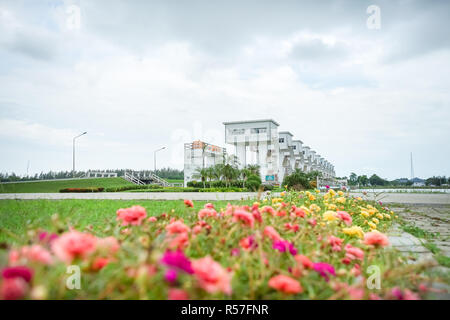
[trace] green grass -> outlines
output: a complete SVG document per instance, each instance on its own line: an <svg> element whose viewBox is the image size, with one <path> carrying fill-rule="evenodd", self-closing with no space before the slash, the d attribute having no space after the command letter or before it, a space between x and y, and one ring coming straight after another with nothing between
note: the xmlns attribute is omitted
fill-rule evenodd
<svg viewBox="0 0 450 320"><path fill-rule="evenodd" d="M133 184L119 177L117 178L99 178L83 179L46 181L32 182L0 184L0 193L52 193L59 192L60 189L69 188L77 188L100 187L106 188L133 185Z"/></svg>
<svg viewBox="0 0 450 320"><path fill-rule="evenodd" d="M182 179L163 179L170 183L184 183L184 180Z"/></svg>
<svg viewBox="0 0 450 320"><path fill-rule="evenodd" d="M52 215L57 214L61 220L66 222L64 226L66 230L70 225L81 231L92 224L94 233L95 232L102 236L106 222L115 219L117 209L130 207L133 205L140 205L146 208L148 216L158 215L164 212L183 217L187 222L191 219L197 219L195 215L186 215L193 210L186 209L183 200L160 201L156 200L0 200L0 242L17 243L23 243L26 236L27 230L38 228L44 230L52 228ZM224 208L230 201L210 201L218 208ZM194 201L195 208L197 211L205 205L208 201ZM250 204L252 201L233 201L230 203L243 204ZM174 209L173 213L170 211Z"/></svg>

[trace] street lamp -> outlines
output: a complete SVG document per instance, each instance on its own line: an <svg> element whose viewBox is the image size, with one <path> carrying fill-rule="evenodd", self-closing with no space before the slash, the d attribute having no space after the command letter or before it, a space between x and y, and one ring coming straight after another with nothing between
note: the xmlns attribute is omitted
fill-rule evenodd
<svg viewBox="0 0 450 320"><path fill-rule="evenodd" d="M73 138L73 171L72 175L74 178L75 172L75 140L80 137L86 134L87 134L87 132L83 132L83 133Z"/></svg>
<svg viewBox="0 0 450 320"><path fill-rule="evenodd" d="M167 147L163 147L154 151L154 172L156 172L156 154L157 152L165 149Z"/></svg>

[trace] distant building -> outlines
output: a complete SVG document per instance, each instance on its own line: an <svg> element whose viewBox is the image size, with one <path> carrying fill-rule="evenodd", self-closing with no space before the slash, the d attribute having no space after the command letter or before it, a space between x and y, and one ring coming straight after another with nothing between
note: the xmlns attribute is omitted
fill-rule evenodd
<svg viewBox="0 0 450 320"><path fill-rule="evenodd" d="M412 186L417 187L422 187L426 185L425 182L425 180L421 179L416 177L411 180L413 184L412 185Z"/></svg>
<svg viewBox="0 0 450 320"><path fill-rule="evenodd" d="M293 134L287 131L278 132L279 123L271 119L260 120L225 122L225 143L234 146L234 153L238 161L238 165L240 169L250 165L259 165L261 181L266 184L281 184L284 177L299 169L304 172L319 171L322 175L321 184L331 184L335 177L334 166L307 146L303 145L302 140L293 140ZM205 168L222 161L226 152L224 148L206 144L200 141L185 144L185 166L184 172L186 186L188 181L196 180L193 176L197 168ZM206 149L206 153L201 151Z"/></svg>

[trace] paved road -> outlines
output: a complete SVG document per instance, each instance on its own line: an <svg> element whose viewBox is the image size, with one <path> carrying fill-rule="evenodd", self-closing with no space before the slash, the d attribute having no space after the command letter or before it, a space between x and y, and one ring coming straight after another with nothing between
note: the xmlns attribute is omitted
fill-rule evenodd
<svg viewBox="0 0 450 320"><path fill-rule="evenodd" d="M171 193L167 192L157 193L153 192L149 193L139 192L129 192L109 193L104 192L100 193L40 193L0 194L0 200L5 199L19 199L23 200L46 199L54 200L71 199L99 199L122 200L178 200L182 199L201 200L211 201L216 200L231 200L252 199L256 198L257 193L247 192L218 192L214 193L206 192L177 192ZM450 194L407 194L385 193L379 198L384 203L426 204L450 205ZM370 192L367 196L370 199L374 199ZM362 196L362 194L356 193L350 193L356 196Z"/></svg>
<svg viewBox="0 0 450 320"><path fill-rule="evenodd" d="M32 193L0 194L0 200L11 199L29 200L42 199L58 200L67 199L99 199L122 200L178 200L183 199L212 201L215 200L244 200L256 198L257 193L251 192L147 192L115 192L111 193L105 192L99 193Z"/></svg>

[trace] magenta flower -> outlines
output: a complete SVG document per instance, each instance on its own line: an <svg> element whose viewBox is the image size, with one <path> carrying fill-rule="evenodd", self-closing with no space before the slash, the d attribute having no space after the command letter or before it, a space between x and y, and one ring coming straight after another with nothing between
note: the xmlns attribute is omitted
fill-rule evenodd
<svg viewBox="0 0 450 320"><path fill-rule="evenodd" d="M240 254L240 249L238 248L233 248L231 251L231 256L239 256Z"/></svg>
<svg viewBox="0 0 450 320"><path fill-rule="evenodd" d="M273 245L273 249L283 252L289 251L292 255L296 255L297 254L297 250L294 246L293 244L288 241L284 240L280 240L278 241L274 241Z"/></svg>
<svg viewBox="0 0 450 320"><path fill-rule="evenodd" d="M318 263L314 263L314 270L319 273L322 277L324 277L327 282L329 281L329 275L333 275L334 276L336 275L335 270L333 266L327 263L320 262Z"/></svg>
<svg viewBox="0 0 450 320"><path fill-rule="evenodd" d="M163 264L170 267L179 269L187 273L192 274L194 273L194 270L192 269L191 262L184 254L181 250L173 251L168 251L170 250L166 251L163 257L160 261Z"/></svg>
<svg viewBox="0 0 450 320"><path fill-rule="evenodd" d="M3 279L21 278L27 282L31 282L30 281L33 275L33 270L25 266L17 266L13 267L8 267L3 269L1 273Z"/></svg>
<svg viewBox="0 0 450 320"><path fill-rule="evenodd" d="M165 276L166 281L170 283L174 283L176 281L177 277L177 272L175 270L171 269L170 269L166 271Z"/></svg>

